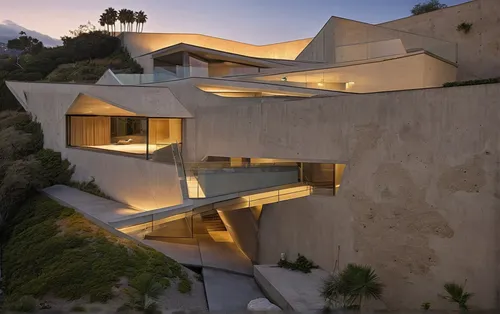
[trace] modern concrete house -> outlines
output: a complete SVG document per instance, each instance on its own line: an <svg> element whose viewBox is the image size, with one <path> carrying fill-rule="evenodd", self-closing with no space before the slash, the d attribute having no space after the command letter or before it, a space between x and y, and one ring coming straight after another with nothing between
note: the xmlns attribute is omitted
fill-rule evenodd
<svg viewBox="0 0 500 314"><path fill-rule="evenodd" d="M151 239L191 238L210 220L221 220L220 228L206 232L226 231L253 264L277 263L282 252L292 257L301 252L325 270L332 271L337 259L341 266L351 262L372 265L385 284L383 301L373 307L392 309L418 309L423 302L430 302L435 310L452 306L438 297L446 281L467 282L467 290L476 293L470 304L477 309L500 308L500 259L499 162L500 88L498 84L442 88L444 82L500 76L500 0L476 0L445 9L378 25L373 25L332 16L314 38L259 46L196 34L121 33L122 43L145 70L143 75L115 74L109 71L94 85L6 82L18 101L42 124L46 147L60 152L76 167L75 180L94 180L107 195L137 211L106 222L126 233ZM461 21L474 24L468 35L456 30Z"/></svg>

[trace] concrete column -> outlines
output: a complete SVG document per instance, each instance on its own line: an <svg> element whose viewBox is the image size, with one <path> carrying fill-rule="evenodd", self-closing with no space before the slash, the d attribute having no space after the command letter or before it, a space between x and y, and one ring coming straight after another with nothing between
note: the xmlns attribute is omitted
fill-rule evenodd
<svg viewBox="0 0 500 314"><path fill-rule="evenodd" d="M226 228L236 244L247 256L252 262L256 262L258 249L258 212L259 214L263 206L258 206L256 207L246 208L235 210L227 210L229 211L217 210Z"/></svg>

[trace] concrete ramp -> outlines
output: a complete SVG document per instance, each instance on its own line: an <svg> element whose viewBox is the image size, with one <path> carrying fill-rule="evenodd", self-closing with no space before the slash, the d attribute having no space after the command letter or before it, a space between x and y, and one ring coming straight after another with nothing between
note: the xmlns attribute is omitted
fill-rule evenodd
<svg viewBox="0 0 500 314"><path fill-rule="evenodd" d="M313 269L311 273L307 274L301 272L288 270L274 265L254 265L254 276L256 281L264 293L272 302L280 307L285 311L292 311L301 313L320 312L324 307L324 301L321 297L319 291L324 279L328 276L328 272L320 269Z"/></svg>

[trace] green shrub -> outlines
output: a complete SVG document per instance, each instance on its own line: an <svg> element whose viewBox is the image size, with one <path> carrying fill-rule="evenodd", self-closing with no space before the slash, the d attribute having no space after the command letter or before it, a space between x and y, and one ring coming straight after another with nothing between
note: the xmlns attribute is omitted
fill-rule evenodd
<svg viewBox="0 0 500 314"><path fill-rule="evenodd" d="M493 84L500 83L500 77L498 78L492 78L486 79L474 80L464 81L450 82L443 84L443 87L450 87L463 86L476 85L489 84Z"/></svg>
<svg viewBox="0 0 500 314"><path fill-rule="evenodd" d="M444 284L444 288L447 294L448 295L442 295L441 297L446 300L452 303L456 303L461 311L469 311L468 301L475 295L465 291L466 281L464 285L460 285L452 282Z"/></svg>
<svg viewBox="0 0 500 314"><path fill-rule="evenodd" d="M163 254L128 240L120 239L104 231L88 221L79 214L58 204L44 196L38 195L27 200L17 211L8 227L8 240L4 248L3 269L7 299L14 300L23 295L32 295L38 298L48 294L73 301L89 295L91 302L110 300L113 287L124 277L134 280L144 273L155 274L155 278L185 278L186 276L180 265Z"/></svg>
<svg viewBox="0 0 500 314"><path fill-rule="evenodd" d="M428 1L421 3L415 5L411 11L412 15L418 15L422 14L427 13L441 9L445 8L448 6L446 4L442 4L439 0L428 0Z"/></svg>
<svg viewBox="0 0 500 314"><path fill-rule="evenodd" d="M97 184L95 184L95 179L93 176L90 181L87 182L83 181L85 182L70 181L68 185L71 187L76 188L87 193L91 194L108 199L112 199L108 195L103 192Z"/></svg>
<svg viewBox="0 0 500 314"><path fill-rule="evenodd" d="M325 300L325 304L327 309L333 308L352 309L360 310L362 306L363 300L368 300L373 299L378 300L382 298L383 285L373 269L369 266L358 265L354 264L348 264L345 269L337 274L332 274L324 280L323 285L320 290L321 295Z"/></svg>
<svg viewBox="0 0 500 314"><path fill-rule="evenodd" d="M465 33L465 34L469 33L472 28L473 24L472 23L462 22L457 27L457 31L461 31Z"/></svg>
<svg viewBox="0 0 500 314"><path fill-rule="evenodd" d="M178 283L178 287L177 287L179 292L184 294L189 293L191 292L192 288L192 283L186 275L185 277L181 278L181 279Z"/></svg>
<svg viewBox="0 0 500 314"><path fill-rule="evenodd" d="M298 254L298 256L295 262L291 262L286 259L278 261L278 265L279 267L295 271L299 271L305 273L310 273L312 269L317 268L319 267L316 265L301 254Z"/></svg>
<svg viewBox="0 0 500 314"><path fill-rule="evenodd" d="M130 285L130 289L127 291L129 295L129 301L128 306L133 309L141 311L145 313L158 313L158 306L157 302L159 297L163 291L163 286L159 283L157 279L153 274L149 273L144 273L139 275L131 281Z"/></svg>
<svg viewBox="0 0 500 314"><path fill-rule="evenodd" d="M12 311L21 312L35 312L37 309L37 300L31 296L22 296L15 302L14 302L7 306L8 309Z"/></svg>

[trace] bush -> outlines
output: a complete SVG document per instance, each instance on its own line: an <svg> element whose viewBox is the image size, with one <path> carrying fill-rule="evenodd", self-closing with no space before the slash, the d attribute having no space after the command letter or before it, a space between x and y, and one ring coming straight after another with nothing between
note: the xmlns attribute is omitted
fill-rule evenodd
<svg viewBox="0 0 500 314"><path fill-rule="evenodd" d="M410 12L414 15L418 15L422 14L427 13L441 9L445 8L448 6L445 4L441 4L439 0L428 0L427 2L416 4Z"/></svg>
<svg viewBox="0 0 500 314"><path fill-rule="evenodd" d="M101 31L95 31L93 32L85 33L73 38L69 38L64 42L64 46L67 50L71 51L74 58L77 61L89 59L102 58L109 56L120 47L120 39Z"/></svg>
<svg viewBox="0 0 500 314"><path fill-rule="evenodd" d="M192 288L192 284L186 274L178 283L178 287L177 287L179 292L184 294L189 293L191 292Z"/></svg>
<svg viewBox="0 0 500 314"><path fill-rule="evenodd" d="M112 289L123 277L129 278L132 286L139 280L142 274L155 274L155 278L184 278L182 267L177 263L161 253L128 240L117 238L91 223L73 210L62 206L44 196L38 195L27 200L17 211L8 227L8 240L4 248L3 271L7 299L14 300L25 294L40 297L50 294L56 297L73 300L88 296L92 302L109 300L113 296Z"/></svg>
<svg viewBox="0 0 500 314"><path fill-rule="evenodd" d="M476 85L489 84L493 84L500 83L500 77L498 78L492 78L486 79L474 80L464 81L450 82L443 84L443 87L450 87L463 86Z"/></svg>
<svg viewBox="0 0 500 314"><path fill-rule="evenodd" d="M37 308L37 303L36 299L31 296L22 296L20 299L13 303L7 306L11 311L22 312L35 312Z"/></svg>
<svg viewBox="0 0 500 314"><path fill-rule="evenodd" d="M466 281L464 285L460 285L452 282L444 284L444 288L447 294L448 295L440 296L444 299L452 303L456 303L461 311L469 311L468 301L475 295L465 291Z"/></svg>
<svg viewBox="0 0 500 314"><path fill-rule="evenodd" d="M312 269L317 268L319 267L316 265L301 254L298 254L298 256L295 262L291 262L286 259L278 261L278 265L279 267L295 271L299 271L305 273L310 273Z"/></svg>
<svg viewBox="0 0 500 314"><path fill-rule="evenodd" d="M369 266L358 265L354 264L348 264L346 268L337 274L333 274L326 278L320 291L321 295L325 300L326 308L361 309L363 299L367 300L371 299L380 300L382 296L383 285L373 269Z"/></svg>
<svg viewBox="0 0 500 314"><path fill-rule="evenodd" d="M86 182L83 182L71 181L67 184L72 187L91 194L108 199L112 199L108 195L103 192L97 184L95 184L95 179L93 176L90 181Z"/></svg>
<svg viewBox="0 0 500 314"><path fill-rule="evenodd" d="M157 304L158 298L163 291L163 286L159 283L157 279L153 274L149 273L144 273L139 275L131 281L130 285L130 289L127 291L130 299L128 305L130 308L141 311L145 313L158 313Z"/></svg>

